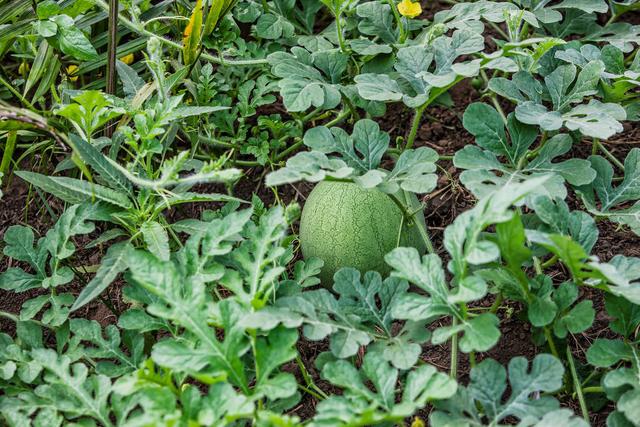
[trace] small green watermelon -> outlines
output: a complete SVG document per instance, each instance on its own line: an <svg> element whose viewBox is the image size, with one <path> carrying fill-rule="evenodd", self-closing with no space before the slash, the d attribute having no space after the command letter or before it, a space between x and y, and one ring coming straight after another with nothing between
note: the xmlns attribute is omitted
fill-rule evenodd
<svg viewBox="0 0 640 427"><path fill-rule="evenodd" d="M390 197L376 189L366 190L353 183L323 181L316 185L307 199L302 212L299 235L302 253L305 258L316 257L324 260L324 266L320 275L323 286L332 286L334 273L342 267L354 267L363 272L374 270L380 272L383 276L388 274L390 270L383 257L397 246L400 232L400 246L412 246L424 253L425 247L416 224L409 225L403 219L401 210ZM410 193L400 192L397 196L408 205L412 213L419 210L421 206L416 196ZM418 216L424 227L424 213L420 212Z"/></svg>

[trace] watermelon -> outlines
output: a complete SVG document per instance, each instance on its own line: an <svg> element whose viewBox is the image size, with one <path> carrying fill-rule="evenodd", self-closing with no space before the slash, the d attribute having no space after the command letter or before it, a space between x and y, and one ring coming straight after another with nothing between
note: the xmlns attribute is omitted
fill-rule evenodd
<svg viewBox="0 0 640 427"><path fill-rule="evenodd" d="M307 259L313 257L322 259L325 263L320 275L323 286L331 286L334 273L342 267L355 267L363 273L373 269L386 276L390 270L383 257L397 246L400 233L400 246L409 246L417 248L421 253L425 253L425 246L415 223L409 224L403 218L401 210L389 196L375 189L366 190L353 183L323 181L316 185L305 202L300 223L299 238L303 256ZM402 191L396 195L407 204L411 212L420 210L417 216L424 227L424 215L417 197L413 194Z"/></svg>

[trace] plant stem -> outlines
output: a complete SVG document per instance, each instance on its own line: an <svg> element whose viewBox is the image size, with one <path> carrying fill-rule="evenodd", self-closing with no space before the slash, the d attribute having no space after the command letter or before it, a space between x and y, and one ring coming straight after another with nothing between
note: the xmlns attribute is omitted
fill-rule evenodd
<svg viewBox="0 0 640 427"><path fill-rule="evenodd" d="M624 164L617 159L599 140L595 139L594 139L593 143L597 149L598 149L603 152L603 154L623 172L625 171L625 169Z"/></svg>
<svg viewBox="0 0 640 427"><path fill-rule="evenodd" d="M436 253L435 252L434 248L425 226L423 226L422 221L420 221L417 215L421 210L416 211L418 212L410 212L408 208L396 195L392 194L387 194L396 204L402 212L404 217L411 220L416 226L424 243L428 253L432 254Z"/></svg>
<svg viewBox="0 0 640 427"><path fill-rule="evenodd" d="M276 158L277 161L281 160L285 158L290 154L297 149L303 144L303 140L299 138L298 138L295 143L290 146L286 149L277 155Z"/></svg>
<svg viewBox="0 0 640 427"><path fill-rule="evenodd" d="M587 387L581 388L583 394L584 393L603 393L604 391L603 387L599 386L593 386L591 387Z"/></svg>
<svg viewBox="0 0 640 427"><path fill-rule="evenodd" d="M550 330L548 326L544 326L543 330L545 338L549 346L550 350L555 357L561 360L560 356L558 352ZM534 267L536 274L541 275L543 274L542 266L538 257L534 255L533 259ZM531 296L527 285L525 280L522 284L526 287L525 293L529 304L531 300Z"/></svg>
<svg viewBox="0 0 640 427"><path fill-rule="evenodd" d="M490 99L492 103L500 115L505 125L507 124L507 118L495 95L496 94L491 94Z"/></svg>
<svg viewBox="0 0 640 427"><path fill-rule="evenodd" d="M341 21L341 16L340 14L336 16L336 31L339 44L340 50L343 53L347 53L347 50L345 45L343 31Z"/></svg>
<svg viewBox="0 0 640 427"><path fill-rule="evenodd" d="M433 254L435 254L435 250L432 243L425 226L423 226L422 222L417 220L416 214L412 214L414 215L412 217L418 228L418 230L425 244L428 253Z"/></svg>
<svg viewBox="0 0 640 427"><path fill-rule="evenodd" d="M406 31L405 27L394 0L386 0L390 6L399 31L399 43L404 43L407 37Z"/></svg>
<svg viewBox="0 0 640 427"><path fill-rule="evenodd" d="M303 123L315 118L321 110L321 108L315 108L314 110L307 114L299 120Z"/></svg>
<svg viewBox="0 0 640 427"><path fill-rule="evenodd" d="M521 163L522 163L526 160L536 157L542 149L546 143L548 139L548 135L546 131L543 131L539 145L535 149L531 151L525 156L523 156L518 164L518 168L522 166Z"/></svg>
<svg viewBox="0 0 640 427"><path fill-rule="evenodd" d="M107 59L106 70L106 93L113 95L116 93L116 52L117 46L118 14L119 4L118 0L109 0L108 33ZM113 121L108 121L105 126L104 131L104 135L109 138L113 135Z"/></svg>
<svg viewBox="0 0 640 427"><path fill-rule="evenodd" d="M18 323L20 321L18 317L15 315L11 313L4 311L0 310L0 317L3 317L8 319L14 322L14 323Z"/></svg>
<svg viewBox="0 0 640 427"><path fill-rule="evenodd" d="M299 368L307 387L303 390L313 395L320 400L328 398L328 395L321 389L316 385L312 378L309 374L304 364L299 355L296 356L296 361L299 367Z"/></svg>
<svg viewBox="0 0 640 427"><path fill-rule="evenodd" d="M326 127L331 127L336 125L343 121L346 117L347 117L352 113L349 111L345 110L340 113L333 119L325 124L323 125Z"/></svg>
<svg viewBox="0 0 640 427"><path fill-rule="evenodd" d="M409 135L408 134L407 142L405 146L403 151L409 149L411 149L414 143L420 123L423 114L428 104L426 103L416 109L413 119L412 124Z"/></svg>
<svg viewBox="0 0 640 427"><path fill-rule="evenodd" d="M573 357L570 346L567 344L566 352L574 385L574 388L577 394L583 418L584 418L587 423L589 423L589 416L580 381L577 374Z"/></svg>
<svg viewBox="0 0 640 427"><path fill-rule="evenodd" d="M4 85L13 95L17 97L24 106L31 110L38 111L36 107L32 104L13 87L10 83L5 80L0 76L0 84Z"/></svg>
<svg viewBox="0 0 640 427"><path fill-rule="evenodd" d="M474 368L476 365L476 358L475 351L474 353L473 351L469 353L469 363L471 368Z"/></svg>
<svg viewBox="0 0 640 427"><path fill-rule="evenodd" d="M558 260L558 256L555 255L540 265L544 269L549 267L555 264Z"/></svg>
<svg viewBox="0 0 640 427"><path fill-rule="evenodd" d="M208 145L221 148L237 148L235 144L229 142L223 141L203 135L199 134L198 136L198 140L203 141Z"/></svg>
<svg viewBox="0 0 640 427"><path fill-rule="evenodd" d="M499 34L506 40L509 40L509 36L495 23L488 21L487 23Z"/></svg>
<svg viewBox="0 0 640 427"><path fill-rule="evenodd" d="M19 317L11 313L1 310L0 311L0 317L3 317L10 320L15 323L23 322L19 319ZM55 330L56 329L52 327L35 319L31 319L24 322L31 322L36 324L40 326L51 330Z"/></svg>
<svg viewBox="0 0 640 427"><path fill-rule="evenodd" d="M501 305L501 304L503 300L503 295L500 293L498 293L494 301L489 310L489 312L495 314Z"/></svg>
<svg viewBox="0 0 640 427"><path fill-rule="evenodd" d="M17 139L17 131L13 130L8 132L7 135L1 162L0 163L0 173L5 174L8 170L10 163L12 159L14 150L15 150Z"/></svg>
<svg viewBox="0 0 640 427"><path fill-rule="evenodd" d="M452 336L451 343L451 348L450 371L450 377L455 380L457 380L458 353L458 334L456 333ZM457 326L458 322L457 317L453 317L452 323L452 327Z"/></svg>
<svg viewBox="0 0 640 427"><path fill-rule="evenodd" d="M550 331L548 327L544 326L543 329L545 338L549 346L552 353L556 358L561 359Z"/></svg>

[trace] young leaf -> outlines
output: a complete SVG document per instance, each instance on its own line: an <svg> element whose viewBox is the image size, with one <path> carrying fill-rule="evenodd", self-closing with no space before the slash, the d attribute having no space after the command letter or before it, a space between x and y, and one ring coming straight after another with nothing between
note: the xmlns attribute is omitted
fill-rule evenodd
<svg viewBox="0 0 640 427"><path fill-rule="evenodd" d="M347 65L347 56L338 51L310 52L300 47L293 47L291 53L281 52L272 53L267 59L272 68L272 73L279 78L280 93L285 107L289 112L298 112L305 111L312 106L323 109L330 109L337 106L341 99L339 80ZM327 79L318 68L322 63L324 70L333 70Z"/></svg>
<svg viewBox="0 0 640 427"><path fill-rule="evenodd" d="M436 402L436 411L432 413L430 420L434 427L443 426L454 421L472 424L477 420L486 419L487 424L496 425L509 416L532 422L540 420L549 412L557 409L559 405L556 399L547 395L535 399L531 397L534 393L555 391L561 387L564 370L562 363L549 354L539 354L534 359L530 368L527 360L523 357L516 357L509 362L508 378L504 368L493 359L484 360L471 370L470 383L466 388L459 388L457 394L449 400ZM507 377L511 391L508 399L502 400L507 387Z"/></svg>
<svg viewBox="0 0 640 427"><path fill-rule="evenodd" d="M79 318L70 320L70 327L76 338L82 341L90 343L91 347L87 346L83 348L84 354L93 359L101 359L96 366L96 371L100 374L110 377L118 377L137 369L144 357L143 349L144 345L144 337L136 333L126 335L130 344L129 348L130 356L121 350L121 339L120 332L115 325L110 325L105 328L106 336L106 340L103 336L103 332L102 328L98 322Z"/></svg>
<svg viewBox="0 0 640 427"><path fill-rule="evenodd" d="M402 394L400 398L396 398L396 384L398 377L398 371L390 366L377 352L369 352L365 355L361 373L349 362L343 360L333 361L323 365L322 376L331 383L345 389L343 396L334 395L320 403L317 414L314 420L317 425L369 425L387 422L399 421L411 415L414 411L430 402L448 398L456 392L456 382L430 365L423 365L409 372L400 390ZM368 379L373 386L373 390L369 389L362 380ZM351 403L361 399L365 401L355 405Z"/></svg>
<svg viewBox="0 0 640 427"><path fill-rule="evenodd" d="M537 136L530 126L519 124L514 115L510 114L508 120L509 140L506 135L502 122L494 109L483 104L472 104L465 113L464 120L465 127L476 136L476 142L480 147L468 145L454 155L454 166L464 169L460 177L461 182L475 195L480 198L510 182L519 182L533 177L551 174L550 179L527 198L527 205L535 195L564 199L567 194L564 181L576 186L588 184L594 179L595 173L586 159L570 159L560 162L553 162L554 159L568 152L573 144L569 135L561 134L552 137L539 151L537 157L527 163L523 157ZM510 164L506 165L500 162L496 156L506 156ZM490 118L484 121L485 116Z"/></svg>
<svg viewBox="0 0 640 427"><path fill-rule="evenodd" d="M360 172L364 172L375 169L379 166L382 157L389 147L389 135L385 132L380 131L378 124L367 119L357 121L354 126L352 136L348 135L343 129L336 127L330 129L323 126L316 127L307 131L304 137L304 143L312 149L327 154L337 152L347 165Z"/></svg>
<svg viewBox="0 0 640 427"><path fill-rule="evenodd" d="M612 221L629 226L636 234L640 234L640 204L635 202L632 206L619 209L615 208L628 202L640 200L640 149L634 148L629 153L625 161L624 179L614 188L613 183L613 169L609 162L600 156L591 156L589 160L592 168L596 171L596 177L591 184L580 187L578 191L587 210L594 215L607 217Z"/></svg>

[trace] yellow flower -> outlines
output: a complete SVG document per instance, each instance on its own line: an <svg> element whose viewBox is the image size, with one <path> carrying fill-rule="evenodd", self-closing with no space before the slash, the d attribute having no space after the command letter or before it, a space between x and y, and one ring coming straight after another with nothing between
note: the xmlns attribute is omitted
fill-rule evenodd
<svg viewBox="0 0 640 427"><path fill-rule="evenodd" d="M133 63L135 58L133 53L131 53L129 54L124 56L120 58L121 61L126 64L129 65Z"/></svg>
<svg viewBox="0 0 640 427"><path fill-rule="evenodd" d="M415 3L410 0L402 0L398 5L398 10L401 15L410 18L414 18L418 16L422 13L422 9L419 2L415 2Z"/></svg>
<svg viewBox="0 0 640 427"><path fill-rule="evenodd" d="M79 76L74 76L78 69L78 66L76 65L69 65L66 69L66 71L69 77L70 81L74 82L77 81L78 77Z"/></svg>
<svg viewBox="0 0 640 427"><path fill-rule="evenodd" d="M424 421L420 418L416 416L412 422L411 425L411 427L425 427L425 425Z"/></svg>

